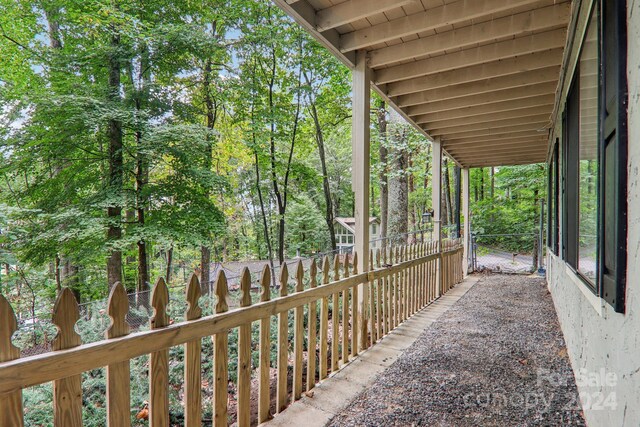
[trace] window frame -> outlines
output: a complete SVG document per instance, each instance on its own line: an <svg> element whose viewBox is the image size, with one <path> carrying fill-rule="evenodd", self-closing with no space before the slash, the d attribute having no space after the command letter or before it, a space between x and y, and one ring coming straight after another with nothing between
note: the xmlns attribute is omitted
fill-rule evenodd
<svg viewBox="0 0 640 427"><path fill-rule="evenodd" d="M619 313L624 313L625 309L627 260L627 229L628 127L627 40L626 16L627 9L625 0L602 0L599 10L599 74L599 124L598 128L599 154L602 166L599 171L599 209L599 224L598 237L603 239L598 241L600 296ZM614 100L612 114L608 114L607 94L608 78L613 78ZM608 28L607 16L612 16L612 22L615 28ZM613 59L612 70L607 70L608 60ZM607 212L613 204L613 214L607 219ZM607 52L607 41L613 47L614 52ZM612 152L607 150L609 144L612 144ZM608 221L612 221L611 225L607 228ZM615 54L615 58L610 57Z"/></svg>
<svg viewBox="0 0 640 427"><path fill-rule="evenodd" d="M548 183L547 194L548 198L547 203L547 246L550 251L557 256L559 255L559 231L560 227L559 208L559 195L560 191L559 174L559 138L556 138L551 151L551 156L547 166L548 168L547 175Z"/></svg>
<svg viewBox="0 0 640 427"><path fill-rule="evenodd" d="M572 75L562 114L562 138L561 175L558 183L561 187L562 201L562 219L561 248L562 258L574 274L597 296L609 304L616 312L624 313L625 307L627 252L627 205L628 143L627 120L628 88L626 74L627 65L626 0L595 0L588 13L588 23L583 34L575 68ZM597 147L598 170L596 187L597 213L596 246L597 246L595 283L579 271L580 219L579 202L580 178L579 174L580 160L580 59L586 38L590 29L589 24L594 18L595 13L598 51ZM551 193L553 183L548 188ZM550 169L549 177L554 173ZM551 230L548 236L553 237Z"/></svg>

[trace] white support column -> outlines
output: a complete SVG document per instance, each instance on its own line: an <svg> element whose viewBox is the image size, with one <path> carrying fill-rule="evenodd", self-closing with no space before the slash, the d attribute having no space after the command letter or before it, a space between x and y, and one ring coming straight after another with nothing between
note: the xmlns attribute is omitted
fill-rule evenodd
<svg viewBox="0 0 640 427"><path fill-rule="evenodd" d="M464 219L463 242L463 274L465 278L468 274L470 234L471 225L470 206L470 194L469 190L470 186L470 174L469 168L466 167L462 169L462 208Z"/></svg>
<svg viewBox="0 0 640 427"><path fill-rule="evenodd" d="M355 194L355 249L358 255L358 271L362 273L369 270L369 229L370 195L369 191L370 185L370 90L371 72L366 63L366 51L357 51L356 56L356 65L352 73L353 82L352 117L352 188ZM358 331L358 341L360 349L366 348L368 336L367 322L368 318L367 312L368 288L367 284L360 284L358 288L358 312L357 321L359 325L353 325L353 332Z"/></svg>
<svg viewBox="0 0 640 427"><path fill-rule="evenodd" d="M431 206L433 210L433 236L438 245L438 251L442 250L442 191L442 145L438 136L433 142L433 150L431 170ZM440 297L440 271L442 264L441 260L438 260L436 270L436 297Z"/></svg>
<svg viewBox="0 0 640 427"><path fill-rule="evenodd" d="M435 242L437 240L438 250L441 250L441 193L442 171L442 145L439 137L436 137L432 145L433 149L432 162L432 205L433 213L434 233L433 231ZM441 263L438 259L436 273L436 297L440 296Z"/></svg>

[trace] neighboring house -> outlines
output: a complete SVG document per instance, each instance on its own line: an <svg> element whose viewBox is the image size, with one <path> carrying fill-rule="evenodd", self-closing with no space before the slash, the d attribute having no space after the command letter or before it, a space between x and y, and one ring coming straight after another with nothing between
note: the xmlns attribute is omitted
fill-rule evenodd
<svg viewBox="0 0 640 427"><path fill-rule="evenodd" d="M351 217L338 217L334 219L336 239L336 243L339 253L350 253L355 243L355 218ZM380 221L375 217L370 217L369 224L370 224L369 233L369 238L371 242L370 248L375 249L379 247L379 241Z"/></svg>

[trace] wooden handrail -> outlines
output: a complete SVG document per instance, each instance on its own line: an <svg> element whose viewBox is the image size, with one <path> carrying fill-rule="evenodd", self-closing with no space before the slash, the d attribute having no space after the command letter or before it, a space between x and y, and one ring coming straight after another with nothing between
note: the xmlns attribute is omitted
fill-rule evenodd
<svg viewBox="0 0 640 427"><path fill-rule="evenodd" d="M338 316L342 316L343 334L340 343L332 338L331 365L327 363L327 348L320 350L319 380L337 368L338 343L344 364L366 347L355 338L358 334L348 317L357 318L355 311L349 312L349 293L356 302L358 285L370 286L372 294L370 312L376 314L372 317L370 334L372 345L405 319L434 299L433 260L452 260L443 264L447 272L440 294L461 280L461 268L455 268L462 251L459 242L444 245L441 252L429 253L426 246L408 248L396 253L397 264L389 266L380 266L368 272L348 274L348 263L344 263L344 277L329 283L329 262L325 259L321 284L316 286L315 275L310 289L302 290L302 264L298 263L296 292L271 299L263 284L263 298L252 306L248 294L249 272L243 272L243 306L227 312L225 306L219 306L216 314L200 318L197 309L196 277L192 277L187 297L192 311L183 322L171 324L163 311L167 302L162 279L154 290L163 293L154 300L156 311L153 329L127 334L120 324L121 332L113 333L105 340L23 358L16 358L0 363L0 399L28 387L44 383L78 376L84 372L107 366L113 367L142 355L153 354L161 363L150 373L165 379L164 360L169 348L186 344L191 353L199 350L199 340L209 336L219 337L215 351L227 351L226 334L231 329L240 327L242 331L242 411L247 409L250 344L248 324L284 314L291 310L296 310L295 340L294 400L298 399L302 391L302 346L304 333L313 339L313 349L316 345L315 325L311 334L302 325L302 307L311 303L315 314L318 301L320 309L320 346L327 346L327 303L333 297L334 305L332 321L335 328ZM164 417L167 412L165 392L159 391L150 398L161 399L155 405L156 417ZM261 422L268 418L268 394L268 383L261 386L262 406L259 417ZM194 377L200 364L190 365L190 381L197 381L188 389L197 390L200 383ZM226 280L223 273L217 283L223 286L215 292L225 296ZM315 349L312 364L306 375L315 377ZM240 425L248 425L248 414L239 414ZM289 274L283 267L282 286L286 286ZM342 314L337 310L336 300L342 294ZM199 420L200 412L190 411L192 420ZM261 341L270 342L266 330L261 335ZM265 370L261 368L261 381L266 381ZM305 389L310 390L315 382L314 377ZM337 258L334 269L334 278L338 276ZM280 401L279 410L287 406L288 402ZM269 357L263 356L260 363L269 363ZM215 421L221 424L226 423L226 417ZM263 280L270 280L268 272L263 274ZM395 303L387 304L384 298L391 298ZM387 259L386 252L382 252L383 263ZM349 332L345 329L350 329L352 340L347 339ZM120 309L118 316L122 321L123 315ZM363 322L362 328L368 329L367 323ZM194 354L188 359L195 359L198 355ZM220 408L227 403L218 402ZM317 272L314 262L312 272ZM261 323L265 329L269 323ZM354 303L350 309L357 310Z"/></svg>

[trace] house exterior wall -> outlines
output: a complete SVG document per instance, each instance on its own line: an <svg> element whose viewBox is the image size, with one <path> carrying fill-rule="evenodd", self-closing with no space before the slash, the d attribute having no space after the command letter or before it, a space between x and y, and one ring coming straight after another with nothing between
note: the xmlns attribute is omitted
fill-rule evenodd
<svg viewBox="0 0 640 427"><path fill-rule="evenodd" d="M548 284L565 338L569 357L572 364L583 403L584 413L588 426L640 426L640 82L640 0L627 0L627 37L628 41L627 68L629 96L628 123L628 188L627 269L626 310L624 314L617 313L606 302L595 295L558 256L549 253L547 277ZM584 31L591 2L584 0L562 91L562 106L566 96ZM562 136L561 107L555 119L552 141ZM601 400L611 396L611 401ZM563 214L561 205L560 219Z"/></svg>
<svg viewBox="0 0 640 427"><path fill-rule="evenodd" d="M341 254L346 252L344 251L349 251L355 244L355 236L351 231L338 222L335 222L336 228L335 227L336 237L336 245ZM381 247L381 242L378 241L380 228L379 224L375 221L370 224L369 233L371 242L370 245L370 249L376 249Z"/></svg>

